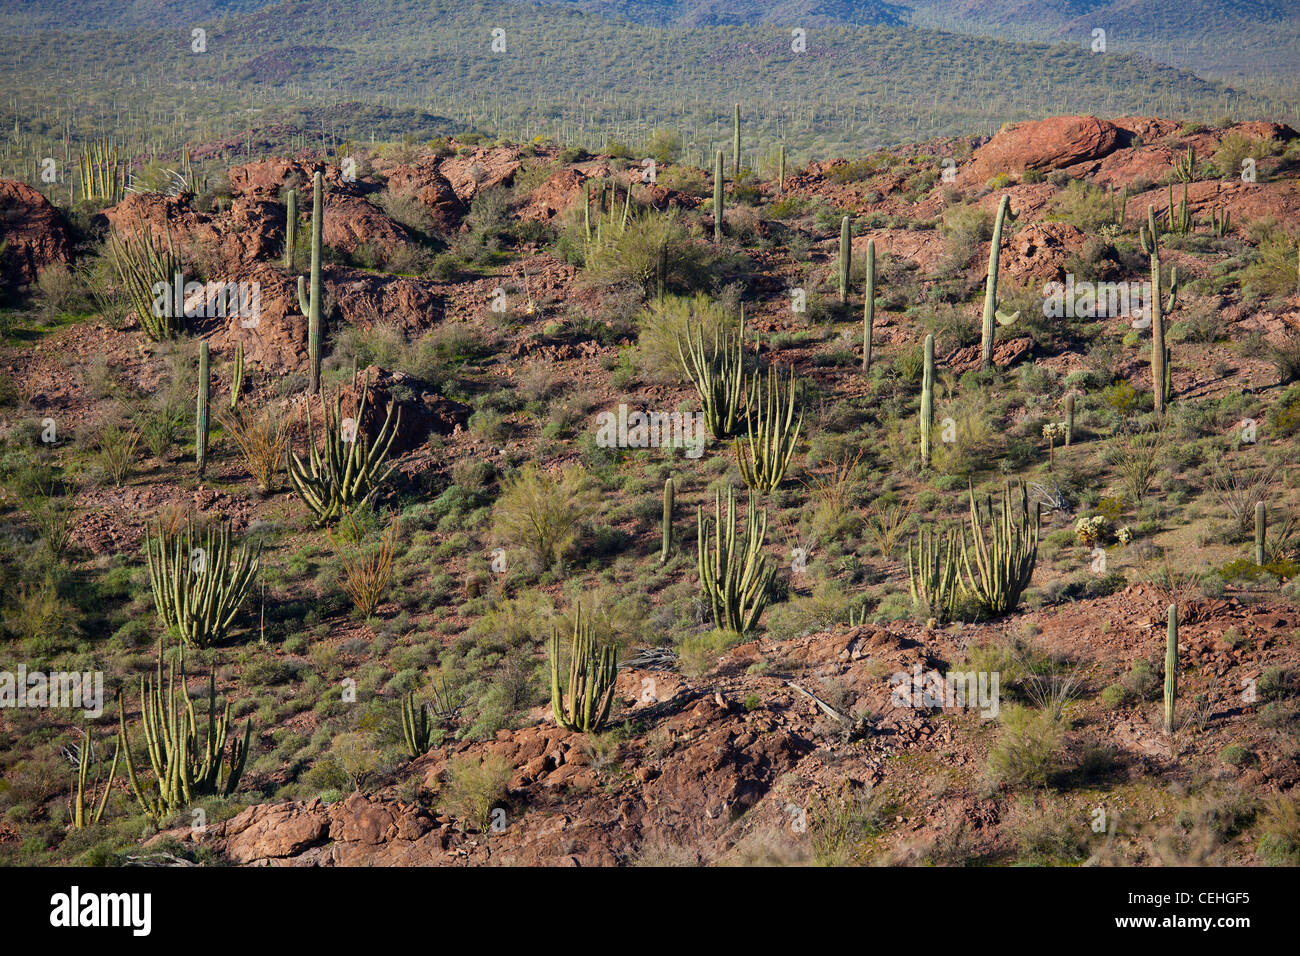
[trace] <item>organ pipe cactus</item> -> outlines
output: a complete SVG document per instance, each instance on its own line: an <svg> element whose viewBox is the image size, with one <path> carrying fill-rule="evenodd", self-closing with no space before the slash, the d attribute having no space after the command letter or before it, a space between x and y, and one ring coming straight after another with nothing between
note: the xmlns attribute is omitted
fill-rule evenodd
<svg viewBox="0 0 1300 956"><path fill-rule="evenodd" d="M200 738L200 722L187 689L182 647L178 664L168 665L165 685L163 677L162 649L160 644L155 678L140 680L141 723L154 780L149 786L143 784L131 752L124 707L119 694L119 747L125 756L129 783L142 809L158 822L202 796L230 796L237 788L250 750L251 724L246 720L242 740L236 735L231 737L228 752L226 745L231 725L229 700L219 714L217 709L214 671L209 671L206 733Z"/></svg>
<svg viewBox="0 0 1300 956"><path fill-rule="evenodd" d="M418 758L428 751L432 741L428 703L421 702L417 711L415 704L415 694L411 692L403 698L401 716L404 742L412 758Z"/></svg>
<svg viewBox="0 0 1300 956"><path fill-rule="evenodd" d="M255 552L246 542L232 555L231 527L228 521L198 533L191 522L180 532L169 534L159 524L155 532L146 532L146 556L155 608L162 624L177 633L183 642L205 649L221 640L247 595L260 567L260 548Z"/></svg>
<svg viewBox="0 0 1300 956"><path fill-rule="evenodd" d="M71 809L72 827L78 830L100 822L108 800L121 753L120 741L115 750L107 778L103 782L103 789L96 803L95 794L99 789L102 764L97 768L94 781L90 781L90 765L95 747L90 733L86 730L77 749L77 771L73 783Z"/></svg>
<svg viewBox="0 0 1300 956"><path fill-rule="evenodd" d="M738 463L743 480L749 488L766 493L778 487L783 479L795 450L803 419L802 410L795 421L796 393L793 369L783 388L778 369L770 368L765 376L754 376L745 412L748 441L743 445L738 438L736 445Z"/></svg>
<svg viewBox="0 0 1300 956"><path fill-rule="evenodd" d="M1194 146L1189 145L1186 152L1185 157L1174 157L1174 171L1180 182L1187 183L1194 181L1196 172L1196 159Z"/></svg>
<svg viewBox="0 0 1300 956"><path fill-rule="evenodd" d="M359 425L364 419L367 390L363 387L355 419L345 419L341 413L342 397L340 391L332 405L322 401L323 417L322 442L318 449L309 399L306 408L308 455L305 461L291 451L287 461L287 471L292 488L316 516L318 525L329 524L368 501L392 471L396 464L383 467L400 425L400 411L394 421L395 405L390 402L385 420L372 444Z"/></svg>
<svg viewBox="0 0 1300 956"><path fill-rule="evenodd" d="M695 387L701 403L707 427L715 439L722 440L735 434L744 390L744 358L743 351L744 319L734 333L728 330L715 329L711 351L704 347L702 326L696 325L694 339L689 329L685 336L685 349L681 336L677 340L678 354L684 369Z"/></svg>
<svg viewBox="0 0 1300 956"><path fill-rule="evenodd" d="M1169 604L1168 609L1167 640L1164 682L1164 728L1167 735L1173 732L1177 689L1178 656L1177 652L1178 630L1177 604Z"/></svg>
<svg viewBox="0 0 1300 956"><path fill-rule="evenodd" d="M918 533L915 550L909 548L908 555L909 582L913 604L942 625L950 620L956 603L960 581L958 574L957 547L957 535L949 533L941 536L935 532L923 530Z"/></svg>
<svg viewBox="0 0 1300 956"><path fill-rule="evenodd" d="M617 670L617 650L612 644L598 648L593 628L585 621L580 607L576 613L574 628L570 644L570 664L567 685L561 683L560 676L561 643L558 629L554 629L550 645L550 660L553 713L557 722L565 728L586 733L599 732L607 720L613 700Z"/></svg>
<svg viewBox="0 0 1300 956"><path fill-rule="evenodd" d="M1019 487L1020 508L1018 517L1014 516L1010 484L1004 487L1000 514L995 515L991 496L987 502L987 514L991 530L991 539L987 541L977 499L970 488L970 519L972 542L969 549L963 536L961 560L965 573L965 590L977 598L990 614L997 616L1011 612L1017 607L1023 592L1029 585L1036 562L1041 521L1040 510L1036 505L1031 517L1026 489L1022 482Z"/></svg>
<svg viewBox="0 0 1300 956"><path fill-rule="evenodd" d="M923 373L920 412L920 451L921 467L926 467L930 464L932 448L933 408L933 396L935 369L934 339L932 334L927 334L924 343Z"/></svg>
<svg viewBox="0 0 1300 956"><path fill-rule="evenodd" d="M182 331L184 323L184 303L178 303L173 293L162 296L155 291L159 284L169 288L182 274L182 260L175 250L168 232L165 246L162 240L153 238L141 226L134 236L119 235L115 232L110 233L109 244L117 274L130 299L134 311L148 337L154 341L173 339Z"/></svg>
<svg viewBox="0 0 1300 956"><path fill-rule="evenodd" d="M118 147L106 138L97 138L88 142L81 155L78 168L81 194L82 199L110 206L121 201L125 196L126 177L125 164L120 160Z"/></svg>
<svg viewBox="0 0 1300 956"><path fill-rule="evenodd" d="M720 492L715 491L715 516L711 525L702 508L698 513L697 533L698 553L698 571L702 587L712 609L715 626L743 634L754 629L768 601L776 568L763 551L768 513L759 510L751 492L743 535L738 533L738 517L736 513L734 489L728 487L725 513L722 504Z"/></svg>
<svg viewBox="0 0 1300 956"><path fill-rule="evenodd" d="M301 311L308 319L309 383L309 394L318 394L320 387L320 374L322 343L322 313L321 268L323 205L323 185L322 172L318 169L313 174L313 205L311 235L310 283L309 294L304 291L304 276L298 275L298 298Z"/></svg>
<svg viewBox="0 0 1300 956"><path fill-rule="evenodd" d="M209 431L210 366L208 343L204 340L199 347L199 373L197 395L196 424L196 466L199 479L203 479L206 468Z"/></svg>
<svg viewBox="0 0 1300 956"><path fill-rule="evenodd" d="M862 368L864 372L869 372L872 355L874 328L875 294L875 252L874 239L870 239L867 244L866 251L866 275L864 295L863 318L863 355Z"/></svg>
<svg viewBox="0 0 1300 956"><path fill-rule="evenodd" d="M985 369L991 369L993 365L994 323L1005 326L1014 323L1019 317L1019 310L1009 316L998 309L997 289L1000 257L1000 248L1004 221L1008 219L1015 221L1016 215L1010 211L1010 196L1003 195L1000 202L991 240L989 259L986 280L986 292L982 324L981 367Z"/></svg>

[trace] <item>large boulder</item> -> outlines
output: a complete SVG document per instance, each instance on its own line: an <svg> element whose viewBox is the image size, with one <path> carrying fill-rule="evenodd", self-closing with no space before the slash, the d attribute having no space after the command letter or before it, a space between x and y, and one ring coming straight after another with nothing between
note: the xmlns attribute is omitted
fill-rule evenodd
<svg viewBox="0 0 1300 956"><path fill-rule="evenodd" d="M1127 138L1127 134L1113 123L1090 116L1062 116L1004 126L991 140L976 150L971 163L963 170L964 181L981 183L1001 173L1018 174L1031 169L1042 171L1059 169L1108 155Z"/></svg>
<svg viewBox="0 0 1300 956"><path fill-rule="evenodd" d="M24 183L11 180L0 180L0 241L5 245L0 257L0 283L7 287L23 286L36 280L41 271L54 262L71 263L72 245L68 230L59 213L40 192Z"/></svg>

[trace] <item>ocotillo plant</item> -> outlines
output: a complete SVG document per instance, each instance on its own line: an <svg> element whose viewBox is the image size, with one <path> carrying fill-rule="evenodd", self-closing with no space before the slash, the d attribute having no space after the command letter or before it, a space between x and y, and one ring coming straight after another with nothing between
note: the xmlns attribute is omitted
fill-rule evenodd
<svg viewBox="0 0 1300 956"><path fill-rule="evenodd" d="M685 350L681 336L677 340L678 354L683 367L695 387L701 403L707 427L715 439L722 440L735 434L744 390L744 357L743 350L744 328L743 319L736 332L724 329L715 329L711 351L705 349L702 329L697 323L693 340L689 328L685 336Z"/></svg>
<svg viewBox="0 0 1300 956"><path fill-rule="evenodd" d="M323 180L321 170L315 170L313 177L313 205L311 235L310 284L309 295L304 293L304 276L298 275L298 296L300 309L308 319L309 383L308 393L312 395L319 393L322 340L322 312L321 267L323 208Z"/></svg>
<svg viewBox="0 0 1300 956"><path fill-rule="evenodd" d="M403 698L401 716L404 742L412 758L418 758L428 751L432 741L428 703L421 702L417 711L414 692L410 692Z"/></svg>
<svg viewBox="0 0 1300 956"><path fill-rule="evenodd" d="M733 180L738 182L740 175L741 168L740 147L740 108L739 104L734 104L733 131Z"/></svg>
<svg viewBox="0 0 1300 956"><path fill-rule="evenodd" d="M166 628L174 630L184 642L200 648L210 647L221 640L247 594L260 567L260 548L255 553L246 542L232 558L231 525L227 520L216 529L209 527L200 533L188 522L182 532L169 534L160 523L154 532L146 532L146 556L155 606L160 620Z"/></svg>
<svg viewBox="0 0 1300 956"><path fill-rule="evenodd" d="M838 267L839 291L839 300L841 304L846 304L848 300L848 287L851 270L852 249L851 242L851 224L850 217L844 216L841 222Z"/></svg>
<svg viewBox="0 0 1300 956"><path fill-rule="evenodd" d="M197 393L196 428L196 464L198 477L201 481L205 474L207 458L207 448L209 433L209 405L210 383L209 348L207 341L202 341L199 347L199 373Z"/></svg>
<svg viewBox="0 0 1300 956"><path fill-rule="evenodd" d="M718 150L715 157L713 210L714 218L714 243L721 243L723 234L724 196L723 169L723 151Z"/></svg>
<svg viewBox="0 0 1300 956"><path fill-rule="evenodd" d="M702 588L711 605L715 626L744 635L754 629L770 597L770 590L777 568L763 551L767 522L767 512L758 510L754 495L750 494L744 532L739 537L734 488L728 487L726 509L724 513L720 492L715 490L715 515L710 536L710 521L701 507L697 517L698 571Z"/></svg>
<svg viewBox="0 0 1300 956"><path fill-rule="evenodd" d="M362 429L368 390L363 386L355 419L344 419L342 415L342 394L336 395L332 410L328 402L322 401L323 416L322 447L318 450L309 399L306 403L308 455L306 462L291 451L287 460L287 471L292 488L315 515L319 525L329 524L368 501L395 467L395 463L384 469L383 465L400 426L400 411L394 422L395 404L389 404L385 420L372 444Z"/></svg>
<svg viewBox="0 0 1300 956"><path fill-rule="evenodd" d="M1164 321L1161 298L1161 269L1159 256L1157 222L1154 206L1148 205L1148 226L1140 228L1140 239L1143 250L1149 256L1152 288L1150 307L1151 311L1152 345L1151 356L1154 409L1157 414L1162 414L1165 408L1166 356Z"/></svg>
<svg viewBox="0 0 1300 956"><path fill-rule="evenodd" d="M1266 507L1263 501L1258 501L1255 508L1255 564L1262 567L1265 563L1265 549L1267 520L1266 515Z"/></svg>
<svg viewBox="0 0 1300 956"><path fill-rule="evenodd" d="M923 373L920 412L920 452L921 466L926 468L930 464L932 447L934 368L934 339L932 334L927 334L924 343Z"/></svg>
<svg viewBox="0 0 1300 956"><path fill-rule="evenodd" d="M284 254L284 269L293 271L296 240L296 233L298 216L297 203L297 192L294 188L286 191L286 234Z"/></svg>
<svg viewBox="0 0 1300 956"><path fill-rule="evenodd" d="M89 825L96 825L100 822L108 800L116 773L121 752L120 740L115 750L107 778L103 783L103 789L97 803L94 796L99 792L102 763L97 767L94 782L90 781L90 764L94 749L93 739L89 731L84 731L81 742L77 749L77 772L73 782L71 812L72 828L80 830ZM88 801L91 807L88 815Z"/></svg>
<svg viewBox="0 0 1300 956"><path fill-rule="evenodd" d="M1008 325L1019 319L1019 311L1011 315L1007 315L999 311L997 293L1001 240L1004 221L1008 219L1015 221L1016 215L1010 211L1010 196L1003 195L1000 202L991 240L986 282L986 291L982 324L981 365L982 369L991 369L993 365L994 323Z"/></svg>
<svg viewBox="0 0 1300 956"><path fill-rule="evenodd" d="M875 252L874 239L870 239L867 244L866 251L866 280L864 294L863 323L863 357L862 368L864 372L869 372L871 363L874 327L875 291Z"/></svg>
<svg viewBox="0 0 1300 956"><path fill-rule="evenodd" d="M1065 403L1065 431L1064 444L1067 448L1071 445L1074 434L1075 395L1072 393L1066 396Z"/></svg>
<svg viewBox="0 0 1300 956"><path fill-rule="evenodd" d="M921 530L918 534L915 553L910 547L908 553L908 566L911 595L914 606L942 625L951 619L957 598L959 585L957 554L957 535L948 533L941 536L936 532Z"/></svg>
<svg viewBox="0 0 1300 956"><path fill-rule="evenodd" d="M774 490L783 479L795 450L803 419L802 410L795 422L796 391L793 369L783 389L778 369L769 367L766 376L753 376L745 413L748 441L744 445L737 438L736 447L738 463L743 480L749 488L764 493Z"/></svg>
<svg viewBox="0 0 1300 956"><path fill-rule="evenodd" d="M168 294L164 302L154 291L159 282L170 287L182 273L182 260L173 247L169 232L165 247L161 240L155 240L141 227L133 237L110 233L109 244L116 270L142 328L151 340L158 341L175 338L182 331L184 323L184 304L176 302L174 295Z"/></svg>
<svg viewBox="0 0 1300 956"><path fill-rule="evenodd" d="M550 645L550 660L553 713L557 722L565 728L586 733L599 732L607 720L613 700L617 667L617 649L612 644L597 648L594 630L584 619L580 607L575 614L574 629L570 644L570 666L567 687L560 683L561 648L559 630L554 629Z"/></svg>
<svg viewBox="0 0 1300 956"><path fill-rule="evenodd" d="M1168 608L1167 643L1165 662L1164 689L1164 728L1167 735L1173 732L1177 687L1178 657L1177 651L1178 627L1177 604L1170 604Z"/></svg>
<svg viewBox="0 0 1300 956"><path fill-rule="evenodd" d="M972 548L967 549L964 537L962 543L962 560L966 576L965 590L974 595L991 615L998 616L1014 610L1031 579L1036 562L1041 521L1040 510L1036 504L1031 517L1026 487L1021 483L1019 517L1014 517L1009 483L1004 489L1001 514L995 516L991 496L987 503L987 512L992 532L992 542L986 541L978 504L972 487L970 491L970 522L972 534Z"/></svg>
<svg viewBox="0 0 1300 956"><path fill-rule="evenodd" d="M149 787L143 784L131 753L124 706L119 694L119 747L125 756L129 783L141 807L158 823L175 811L191 804L198 797L215 795L230 796L238 786L249 751L251 723L245 722L243 739L232 737L228 754L226 744L230 728L230 703L227 699L223 712L217 713L214 671L209 672L206 735L200 740L198 719L187 689L182 648L179 665L169 664L164 687L162 646L160 642L155 678L140 678L141 723L155 780Z"/></svg>
<svg viewBox="0 0 1300 956"><path fill-rule="evenodd" d="M661 529L661 548L660 565L667 562L673 544L673 517L675 490L673 479L670 477L665 480L663 492L663 505Z"/></svg>

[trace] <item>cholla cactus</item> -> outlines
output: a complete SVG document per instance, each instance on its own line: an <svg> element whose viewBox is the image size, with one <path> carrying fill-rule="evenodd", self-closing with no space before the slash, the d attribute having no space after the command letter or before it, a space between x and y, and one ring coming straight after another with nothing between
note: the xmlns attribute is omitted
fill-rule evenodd
<svg viewBox="0 0 1300 956"><path fill-rule="evenodd" d="M1065 422L1052 422L1044 425L1042 431L1043 437L1049 442L1049 471L1054 467L1054 449L1057 442L1064 442L1071 431Z"/></svg>
<svg viewBox="0 0 1300 956"><path fill-rule="evenodd" d="M1116 538L1120 544L1126 546L1131 543L1133 538L1131 530L1126 526L1122 526L1116 533Z"/></svg>
<svg viewBox="0 0 1300 956"><path fill-rule="evenodd" d="M1076 538L1080 544L1090 547L1097 545L1106 535L1108 521L1103 515L1095 515L1089 518L1081 517L1076 521L1075 530Z"/></svg>

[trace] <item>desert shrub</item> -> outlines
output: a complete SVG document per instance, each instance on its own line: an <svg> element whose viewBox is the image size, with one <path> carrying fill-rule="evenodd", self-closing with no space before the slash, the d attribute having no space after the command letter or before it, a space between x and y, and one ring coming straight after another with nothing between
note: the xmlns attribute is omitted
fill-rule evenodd
<svg viewBox="0 0 1300 956"><path fill-rule="evenodd" d="M707 282L715 255L704 241L690 236L685 226L675 214L650 211L630 215L626 228L611 228L600 242L593 241L587 249L585 260L588 279L595 285L605 287L627 284L638 288L648 295L656 290L662 261L664 286L667 291L688 292L702 287Z"/></svg>
<svg viewBox="0 0 1300 956"><path fill-rule="evenodd" d="M1241 174L1243 161L1249 158L1257 161L1273 153L1277 146L1276 142L1256 137L1250 137L1234 131L1230 131L1224 135L1213 154L1213 164L1224 177L1235 178Z"/></svg>
<svg viewBox="0 0 1300 956"><path fill-rule="evenodd" d="M685 675L698 678L704 676L716 666L717 659L731 647L743 640L742 636L734 632L721 629L686 635L679 644L677 650L680 669Z"/></svg>
<svg viewBox="0 0 1300 956"><path fill-rule="evenodd" d="M700 292L692 297L666 296L662 302L652 302L640 316L637 359L639 369L648 380L658 382L681 381L685 379L677 343L688 335L702 335L705 346L711 346L715 334L736 328L739 315L725 303L717 301Z"/></svg>
<svg viewBox="0 0 1300 956"><path fill-rule="evenodd" d="M1240 274L1242 292L1247 297L1257 299L1286 296L1297 289L1297 241L1282 231L1273 231L1262 239L1247 261Z"/></svg>
<svg viewBox="0 0 1300 956"><path fill-rule="evenodd" d="M1274 798L1266 805L1260 821L1256 854L1268 864L1278 866L1300 866L1300 802L1292 795L1282 795Z"/></svg>
<svg viewBox="0 0 1300 956"><path fill-rule="evenodd" d="M378 201L381 208L388 216L413 233L431 236L437 228L430 211L417 197L412 189L400 191L388 187L380 195Z"/></svg>
<svg viewBox="0 0 1300 956"><path fill-rule="evenodd" d="M964 268L976 253L979 243L990 240L992 232L992 218L989 212L974 204L969 203L948 207L944 212L941 230L944 237L944 252L936 272L941 275Z"/></svg>
<svg viewBox="0 0 1300 956"><path fill-rule="evenodd" d="M533 570L538 571L561 563L572 551L584 526L598 510L597 496L590 479L581 466L569 466L556 476L530 462L514 478L507 481L494 508L494 534L503 545L521 550L527 557Z"/></svg>
<svg viewBox="0 0 1300 956"><path fill-rule="evenodd" d="M446 811L469 826L481 832L488 829L494 809L506 801L513 769L504 757L494 754L474 755L466 754L450 760L446 773L446 778L439 795L439 802Z"/></svg>
<svg viewBox="0 0 1300 956"><path fill-rule="evenodd" d="M1045 787L1063 768L1062 749L1064 744L1065 726L1063 719L1049 708L1038 709L1019 705L1012 705L1001 708L1001 726L998 740L990 752L988 769L991 782L1014 789Z"/></svg>
<svg viewBox="0 0 1300 956"><path fill-rule="evenodd" d="M1053 200L1050 218L1070 223L1086 233L1096 233L1101 227L1114 222L1114 208L1118 206L1118 198L1109 196L1107 191L1080 180L1072 180Z"/></svg>

